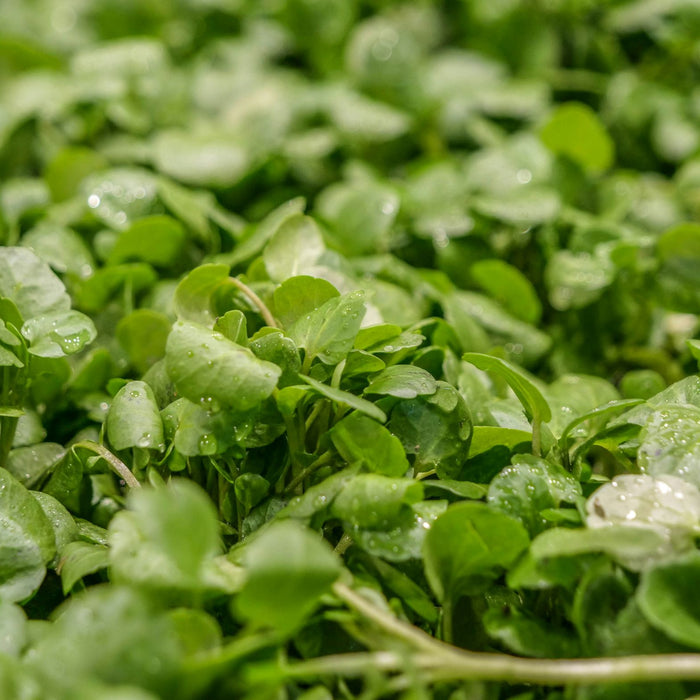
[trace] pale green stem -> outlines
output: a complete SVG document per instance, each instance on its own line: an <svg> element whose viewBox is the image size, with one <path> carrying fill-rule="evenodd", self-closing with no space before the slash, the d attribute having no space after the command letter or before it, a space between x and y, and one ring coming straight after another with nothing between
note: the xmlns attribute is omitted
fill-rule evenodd
<svg viewBox="0 0 700 700"><path fill-rule="evenodd" d="M74 450L78 448L86 449L91 451L106 461L112 470L131 488L142 488L140 483L126 465L113 454L103 446L91 441L82 441L71 446Z"/></svg>
<svg viewBox="0 0 700 700"><path fill-rule="evenodd" d="M354 610L373 622L384 631L414 647L419 653L411 656L411 664L429 673L431 681L466 680L487 680L514 683L533 683L542 685L620 683L674 680L700 680L700 654L667 654L604 658L570 659L533 659L493 653L471 652L451 646L396 618L387 611L378 607L343 583L336 582L333 587L335 594ZM359 668L359 658L353 662Z"/></svg>
<svg viewBox="0 0 700 700"><path fill-rule="evenodd" d="M235 277L231 277L229 278L236 287L253 303L260 313L267 326L278 328L277 324L269 309L256 293L247 285Z"/></svg>

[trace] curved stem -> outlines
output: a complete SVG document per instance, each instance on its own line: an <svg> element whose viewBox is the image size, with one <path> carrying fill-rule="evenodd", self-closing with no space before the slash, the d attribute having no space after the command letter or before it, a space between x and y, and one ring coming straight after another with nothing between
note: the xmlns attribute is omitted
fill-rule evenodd
<svg viewBox="0 0 700 700"><path fill-rule="evenodd" d="M235 277L230 277L231 282L257 307L267 326L278 328L277 324L269 309L256 293L247 285Z"/></svg>
<svg viewBox="0 0 700 700"><path fill-rule="evenodd" d="M470 652L441 642L418 629L397 619L387 611L378 607L343 583L336 582L333 587L335 594L354 610L373 622L384 631L406 642L419 652L411 657L411 663L429 673L432 682L463 679L502 681L514 683L533 683L543 685L616 683L673 680L700 680L700 654L667 654L604 658L564 659L534 659L494 653Z"/></svg>
<svg viewBox="0 0 700 700"><path fill-rule="evenodd" d="M73 445L72 449L80 448L89 450L96 454L107 462L113 471L131 488L142 488L140 483L126 465L113 454L103 446L91 441L82 441Z"/></svg>

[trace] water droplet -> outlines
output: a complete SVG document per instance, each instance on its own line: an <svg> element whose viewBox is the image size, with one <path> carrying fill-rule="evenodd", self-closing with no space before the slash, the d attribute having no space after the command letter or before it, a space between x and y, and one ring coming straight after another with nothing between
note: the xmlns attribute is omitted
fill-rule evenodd
<svg viewBox="0 0 700 700"><path fill-rule="evenodd" d="M99 206L101 201L100 197L96 194L91 194L88 198L88 206L93 209L98 207Z"/></svg>

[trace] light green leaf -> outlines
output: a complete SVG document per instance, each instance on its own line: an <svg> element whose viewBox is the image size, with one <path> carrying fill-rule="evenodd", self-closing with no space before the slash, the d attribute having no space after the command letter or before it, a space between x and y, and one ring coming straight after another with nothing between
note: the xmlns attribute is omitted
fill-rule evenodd
<svg viewBox="0 0 700 700"><path fill-rule="evenodd" d="M62 312L34 317L26 321L22 327L21 332L30 344L29 353L40 357L53 358L62 357L76 353L95 340L97 331L92 320L84 314L74 310Z"/></svg>
<svg viewBox="0 0 700 700"><path fill-rule="evenodd" d="M478 590L483 583L496 577L505 568L510 567L527 547L529 539L526 531L519 521L481 502L463 502L451 506L433 523L426 536L424 544L424 556L425 572L431 587L440 601L455 601L461 596Z"/></svg>
<svg viewBox="0 0 700 700"><path fill-rule="evenodd" d="M107 436L114 449L119 450L135 447L153 449L162 451L164 447L163 425L153 391L149 385L142 381L132 381L123 386L114 397L110 406L106 421Z"/></svg>
<svg viewBox="0 0 700 700"><path fill-rule="evenodd" d="M269 276L273 281L281 282L291 277L302 275L319 260L325 249L322 236L317 224L311 217L301 214L297 214L286 219L278 228L267 244L263 252L263 260Z"/></svg>
<svg viewBox="0 0 700 700"><path fill-rule="evenodd" d="M372 403L353 394L319 382L311 377L300 375L299 378L311 386L314 391L336 403L348 406L383 423L386 421L386 414L379 407Z"/></svg>
<svg viewBox="0 0 700 700"><path fill-rule="evenodd" d="M115 329L115 336L126 352L133 367L142 375L156 362L164 357L167 338L172 326L170 319L165 314L146 308L140 308L121 318Z"/></svg>
<svg viewBox="0 0 700 700"><path fill-rule="evenodd" d="M371 394L389 395L399 398L410 399L420 395L431 395L437 391L437 383L431 374L422 368L411 365L393 365L385 369L378 375L373 378L364 393Z"/></svg>
<svg viewBox="0 0 700 700"><path fill-rule="evenodd" d="M58 572L61 577L64 595L68 594L78 582L84 577L106 568L109 564L109 548L101 545L79 541L75 541L68 544L65 548L58 566Z"/></svg>
<svg viewBox="0 0 700 700"><path fill-rule="evenodd" d="M357 412L348 416L335 425L330 434L331 439L334 445L343 458L350 464L360 461L372 472L392 477L403 477L409 469L409 464L400 441L384 427L373 420Z"/></svg>
<svg viewBox="0 0 700 700"><path fill-rule="evenodd" d="M254 407L271 395L281 374L280 368L275 364L258 359L251 351L232 342L219 333L193 323L179 321L175 324L167 342L166 351L166 369L179 394L194 402L214 400L222 407L228 406L237 410L244 411Z"/></svg>
<svg viewBox="0 0 700 700"><path fill-rule="evenodd" d="M554 153L568 157L589 173L598 174L608 169L614 162L614 144L605 127L591 108L581 103L571 102L557 107L541 131L540 136L545 145Z"/></svg>
<svg viewBox="0 0 700 700"><path fill-rule="evenodd" d="M300 626L319 604L321 596L329 592L331 585L341 573L341 565L337 556L319 536L290 519L273 524L246 546L243 556L247 579L242 590L235 600L235 608L239 615L258 627L272 627L284 633L290 633Z"/></svg>
<svg viewBox="0 0 700 700"><path fill-rule="evenodd" d="M190 271L181 281L178 285L175 292L175 310L181 320L187 320L208 325L212 325L216 318L216 314L213 307L212 296L217 289L225 282L229 275L229 267L224 264L206 264L197 267Z"/></svg>
<svg viewBox="0 0 700 700"><path fill-rule="evenodd" d="M273 312L275 316L285 328L289 327L301 317L314 311L328 300L339 295L335 287L325 280L304 275L287 278L280 286L276 288L273 297L274 305Z"/></svg>

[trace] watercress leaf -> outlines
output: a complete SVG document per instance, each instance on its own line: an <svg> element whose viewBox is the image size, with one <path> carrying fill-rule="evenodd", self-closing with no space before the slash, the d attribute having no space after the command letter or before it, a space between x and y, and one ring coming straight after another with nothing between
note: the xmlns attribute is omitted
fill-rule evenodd
<svg viewBox="0 0 700 700"><path fill-rule="evenodd" d="M129 583L142 587L181 593L207 590L207 569L211 568L220 549L219 530L216 513L210 500L200 488L188 480L175 479L164 488L132 491L128 502L129 510L118 512L109 525L109 556L111 576L114 581Z"/></svg>
<svg viewBox="0 0 700 700"><path fill-rule="evenodd" d="M365 394L391 395L399 398L412 399L419 395L427 395L434 394L437 389L437 383L431 374L422 368L411 365L393 365L383 370L379 375L375 376L365 390Z"/></svg>
<svg viewBox="0 0 700 700"><path fill-rule="evenodd" d="M587 553L602 552L607 554L627 568L634 571L642 570L650 564L669 555L672 550L667 539L658 530L644 527L631 527L613 524L606 527L603 533L598 528L586 529L575 529L555 528L541 533L533 540L530 551L536 560L548 559L555 557L574 557Z"/></svg>
<svg viewBox="0 0 700 700"><path fill-rule="evenodd" d="M465 403L460 395L452 386L440 381L434 394L401 401L394 407L387 427L401 442L407 454L414 455L414 469L421 471L435 469L441 478L456 478L459 474L468 454L472 430L472 423Z"/></svg>
<svg viewBox="0 0 700 700"><path fill-rule="evenodd" d="M307 383L317 393L335 402L352 408L382 423L386 421L386 414L379 407L372 403L353 394L319 382L311 377L300 375L300 379Z"/></svg>
<svg viewBox="0 0 700 700"><path fill-rule="evenodd" d="M30 670L47 681L65 697L74 696L74 689L85 679L100 680L113 685L128 684L168 695L176 692L175 670L180 662L181 653L169 619L146 595L134 588L122 586L97 586L68 600L54 613L54 622L32 647Z"/></svg>
<svg viewBox="0 0 700 700"><path fill-rule="evenodd" d="M48 223L41 223L22 236L21 245L31 249L55 271L59 273L70 273L83 277L89 276L93 271L95 264L93 256L85 241L74 231L66 227Z"/></svg>
<svg viewBox="0 0 700 700"><path fill-rule="evenodd" d="M212 325L216 318L212 297L214 293L225 281L229 275L229 267L224 264L206 264L197 267L192 270L181 280L176 289L174 303L178 318L208 325Z"/></svg>
<svg viewBox="0 0 700 700"><path fill-rule="evenodd" d="M421 558L426 534L434 521L446 510L448 503L444 500L432 500L418 502L403 510L396 519L393 525L388 530L366 529L354 526L350 532L354 541L367 553L385 560L395 562L404 562L412 559L417 560Z"/></svg>
<svg viewBox="0 0 700 700"><path fill-rule="evenodd" d="M346 357L346 363L343 370L343 377L347 378L355 376L372 374L382 370L387 366L384 361L372 354L362 350L351 350Z"/></svg>
<svg viewBox="0 0 700 700"><path fill-rule="evenodd" d="M480 369L494 373L505 380L514 392L522 404L526 412L533 420L546 422L551 419L551 410L549 405L535 382L526 375L524 371L507 361L493 356L476 353L466 353L462 358Z"/></svg>
<svg viewBox="0 0 700 700"><path fill-rule="evenodd" d="M171 320L163 313L148 308L141 308L134 311L120 319L115 330L115 336L127 354L132 365L140 374L144 374L153 364L164 357L167 338L172 326Z"/></svg>
<svg viewBox="0 0 700 700"><path fill-rule="evenodd" d="M429 584L440 601L456 601L460 596L474 592L485 582L495 577L513 564L528 545L529 539L526 531L519 521L483 503L477 502L465 502L452 505L433 523L426 536L424 544L424 559L425 571Z"/></svg>
<svg viewBox="0 0 700 700"><path fill-rule="evenodd" d="M0 367L17 367L21 368L25 366L23 362L18 358L16 354L5 348L0 345Z"/></svg>
<svg viewBox="0 0 700 700"><path fill-rule="evenodd" d="M317 262L325 249L320 229L316 223L311 217L301 214L297 214L286 219L279 227L267 243L263 252L263 259L268 275L273 281L281 282L291 277L302 275Z"/></svg>
<svg viewBox="0 0 700 700"><path fill-rule="evenodd" d="M179 321L174 326L166 344L166 369L179 394L194 402L212 399L222 407L228 406L236 410L245 411L258 405L273 392L282 371L276 364L258 359L251 351L232 342L219 333L193 323Z"/></svg>
<svg viewBox="0 0 700 700"><path fill-rule="evenodd" d="M314 311L301 317L287 331L298 347L303 348L306 353L305 364L309 364L308 358L313 359L317 357L325 364L334 365L341 361L351 350L366 311L364 291L358 290L328 300Z"/></svg>
<svg viewBox="0 0 700 700"><path fill-rule="evenodd" d="M6 470L0 468L0 488L3 496L0 500L0 512L4 525L0 534L0 597L4 600L10 602L22 601L32 595L40 587L46 572L45 565L53 559L56 549L53 529L41 506L24 487Z"/></svg>
<svg viewBox="0 0 700 700"><path fill-rule="evenodd" d="M323 279L302 275L298 275L287 279L275 289L273 296L273 312L275 316L285 328L289 327L296 321L303 316L314 311L331 298L339 296L339 293L332 284Z"/></svg>
<svg viewBox="0 0 700 700"><path fill-rule="evenodd" d="M484 615L483 622L486 633L493 639L501 644L512 653L529 657L542 658L570 658L578 656L580 652L579 643L570 631L548 624L544 621L511 609L504 610L491 607Z"/></svg>
<svg viewBox="0 0 700 700"><path fill-rule="evenodd" d="M678 476L700 487L700 471L698 459L700 458L700 409L690 405L668 405L654 411L646 421L639 436L638 462L640 469L654 476L665 474Z"/></svg>
<svg viewBox="0 0 700 700"><path fill-rule="evenodd" d="M488 489L487 485L463 481L448 479L429 479L422 482L427 495L432 495L437 494L443 496L449 494L465 499L482 499L487 495Z"/></svg>
<svg viewBox="0 0 700 700"><path fill-rule="evenodd" d="M499 259L488 259L474 263L470 268L470 274L477 284L514 316L527 323L534 324L539 322L542 312L542 306L533 286L526 276L515 267Z"/></svg>
<svg viewBox="0 0 700 700"><path fill-rule="evenodd" d="M700 309L700 299L695 282L700 266L700 226L696 223L682 223L663 233L658 240L658 256L661 264L656 279L661 303L673 310L690 313L698 313Z"/></svg>
<svg viewBox="0 0 700 700"><path fill-rule="evenodd" d="M518 455L513 458L512 464L500 472L490 483L488 493L488 503L498 509L520 520L532 537L549 525L541 514L541 510L558 507L561 502L576 503L582 496L581 488L577 480L562 468L530 455Z"/></svg>
<svg viewBox="0 0 700 700"><path fill-rule="evenodd" d="M359 474L346 484L343 489L336 497L331 506L332 514L352 525L365 529L389 530L394 526L397 518L406 510L406 506L420 501L423 496L423 488L421 483L408 479L391 478L380 474Z"/></svg>
<svg viewBox="0 0 700 700"><path fill-rule="evenodd" d="M8 657L19 657L27 641L27 618L23 610L20 606L4 600L0 604L0 655Z"/></svg>
<svg viewBox="0 0 700 700"><path fill-rule="evenodd" d="M125 288L132 294L137 294L148 289L156 283L157 275L154 269L146 263L137 262L114 265L98 269L92 276L80 281L76 286L74 293L75 304L84 311L88 313L99 312Z"/></svg>
<svg viewBox="0 0 700 700"><path fill-rule="evenodd" d="M163 215L146 217L136 220L125 230L121 232L109 254L108 264L117 264L133 260L145 262L157 267L167 268L175 263L182 252L186 238L185 229L176 219Z"/></svg>
<svg viewBox="0 0 700 700"><path fill-rule="evenodd" d="M57 570L61 577L62 586L64 595L68 594L79 581L86 576L107 568L109 564L109 548L102 545L78 541L74 541L65 546Z"/></svg>
<svg viewBox="0 0 700 700"><path fill-rule="evenodd" d="M549 301L554 308L561 311L586 307L599 299L605 290L613 283L616 271L612 263L604 257L583 252L559 250L549 259L545 272L545 280L547 285Z"/></svg>
<svg viewBox="0 0 700 700"><path fill-rule="evenodd" d="M484 216L518 226L534 226L553 221L561 209L561 200L556 191L544 186L531 185L512 191L506 199L500 194L483 194L473 200L472 205L476 211Z"/></svg>
<svg viewBox="0 0 700 700"><path fill-rule="evenodd" d="M366 416L356 412L346 417L334 426L330 434L333 444L343 458L349 463L361 462L366 468L375 473L391 477L403 477L410 468L400 441L383 426Z"/></svg>
<svg viewBox="0 0 700 700"><path fill-rule="evenodd" d="M620 474L596 490L588 499L586 524L590 528L604 528L614 524L654 529L664 536L678 549L689 548L692 540L700 528L700 490L693 484L674 476L664 475L657 478L647 475Z"/></svg>
<svg viewBox="0 0 700 700"><path fill-rule="evenodd" d="M276 329L263 329L250 339L249 347L258 358L275 364L283 371L278 382L279 388L298 383L301 364L299 352L292 339Z"/></svg>
<svg viewBox="0 0 700 700"><path fill-rule="evenodd" d="M65 449L61 444L47 442L13 449L8 456L6 467L9 472L27 488L32 488L41 482L57 463L61 460L65 453Z"/></svg>
<svg viewBox="0 0 700 700"><path fill-rule="evenodd" d="M234 485L237 500L244 506L246 512L258 504L267 495L270 484L265 478L258 474L250 473L244 473L237 478Z"/></svg>
<svg viewBox="0 0 700 700"><path fill-rule="evenodd" d="M600 174L612 165L614 158L614 144L605 127L591 108L582 103L570 102L557 107L540 132L540 136L543 142L552 152L569 158L591 174Z"/></svg>
<svg viewBox="0 0 700 700"><path fill-rule="evenodd" d="M52 566L56 564L62 555L65 548L68 544L79 538L79 531L74 519L63 505L53 497L43 492L35 491L30 492L34 498L39 504L50 523L53 529L56 551L56 556L52 562Z"/></svg>
<svg viewBox="0 0 700 700"><path fill-rule="evenodd" d="M643 574L636 595L637 602L645 617L652 626L661 631L677 642L696 649L700 648L700 611L697 606L695 593L700 582L700 557L695 552L682 559L656 565Z"/></svg>
<svg viewBox="0 0 700 700"><path fill-rule="evenodd" d="M114 449L119 450L135 447L162 450L164 446L163 426L158 407L151 387L143 381L132 381L123 386L114 397L107 415L106 424L107 436Z"/></svg>
<svg viewBox="0 0 700 700"><path fill-rule="evenodd" d="M296 197L282 204L269 213L255 228L250 229L250 233L244 236L231 253L222 254L219 258L222 262L226 262L231 267L235 267L253 258L263 250L266 244L287 219L302 213L306 205L306 200L302 197Z"/></svg>
<svg viewBox="0 0 700 700"><path fill-rule="evenodd" d="M246 318L243 312L237 309L228 311L217 319L214 325L214 330L221 333L230 340L245 347L248 343L247 324Z"/></svg>
<svg viewBox="0 0 700 700"><path fill-rule="evenodd" d="M236 613L258 627L272 627L283 633L288 634L297 629L319 604L321 596L329 592L331 585L339 576L342 569L338 557L316 534L290 519L273 524L246 546L243 554L246 576L244 587L234 601ZM280 580L286 581L284 587L279 585Z"/></svg>
<svg viewBox="0 0 700 700"><path fill-rule="evenodd" d="M178 453L186 457L202 455L212 455L221 454L231 447L239 433L249 431L251 426L236 425L235 431L231 429L232 415L227 411L221 410L214 412L208 409L207 402L196 404L186 399L180 399L168 407L176 412L176 430L174 436L174 444Z"/></svg>
<svg viewBox="0 0 700 700"><path fill-rule="evenodd" d="M2 256L0 256L0 296L9 298L15 305L24 319L29 319L49 314L60 314L70 310L71 302L63 284L47 264L32 251L23 247L4 247Z"/></svg>
<svg viewBox="0 0 700 700"><path fill-rule="evenodd" d="M82 313L74 310L43 315L28 319L21 328L22 334L29 343L29 352L33 355L49 358L56 358L76 353L95 340L97 333L94 323L89 317Z"/></svg>

